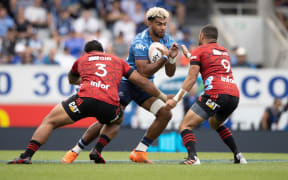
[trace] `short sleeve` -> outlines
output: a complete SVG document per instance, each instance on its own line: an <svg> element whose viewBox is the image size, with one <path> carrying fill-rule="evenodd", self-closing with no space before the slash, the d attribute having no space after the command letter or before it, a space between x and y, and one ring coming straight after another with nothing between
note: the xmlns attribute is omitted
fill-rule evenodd
<svg viewBox="0 0 288 180"><path fill-rule="evenodd" d="M71 72L72 74L77 75L79 74L78 67L78 65L79 59L75 61L72 67Z"/></svg>
<svg viewBox="0 0 288 180"><path fill-rule="evenodd" d="M135 60L146 60L150 59L148 57L148 50L149 48L147 44L140 41L136 41L132 46L132 50L134 54Z"/></svg>
<svg viewBox="0 0 288 180"><path fill-rule="evenodd" d="M199 65L200 67L201 63L200 60L201 52L199 48L197 48L193 50L191 54L190 63L190 65Z"/></svg>
<svg viewBox="0 0 288 180"><path fill-rule="evenodd" d="M130 67L128 63L123 60L119 58L121 62L123 69L123 76L127 78L128 79L131 74L132 73L134 69Z"/></svg>

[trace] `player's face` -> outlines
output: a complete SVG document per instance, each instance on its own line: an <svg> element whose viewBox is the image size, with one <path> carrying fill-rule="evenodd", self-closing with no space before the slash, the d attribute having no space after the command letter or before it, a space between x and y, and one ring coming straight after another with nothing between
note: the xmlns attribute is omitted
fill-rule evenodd
<svg viewBox="0 0 288 180"><path fill-rule="evenodd" d="M153 35L160 38L163 38L165 34L167 27L167 20L168 22L167 18L155 18L154 20L149 23L149 28L151 28Z"/></svg>

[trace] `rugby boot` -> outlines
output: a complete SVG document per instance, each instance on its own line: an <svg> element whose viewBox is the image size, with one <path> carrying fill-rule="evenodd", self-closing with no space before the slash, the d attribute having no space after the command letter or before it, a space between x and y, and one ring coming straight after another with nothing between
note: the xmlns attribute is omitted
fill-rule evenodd
<svg viewBox="0 0 288 180"><path fill-rule="evenodd" d="M90 153L89 155L90 159L90 160L94 160L95 163L100 163L105 164L106 163L104 159L99 152L98 153L96 149L93 149Z"/></svg>
<svg viewBox="0 0 288 180"><path fill-rule="evenodd" d="M8 162L7 164L32 164L31 157L27 157L23 158L21 156L22 154L19 156L21 157L16 158L15 159Z"/></svg>
<svg viewBox="0 0 288 180"><path fill-rule="evenodd" d="M69 150L64 156L61 161L61 162L66 164L73 163L73 162L78 156L78 154L77 153L72 151L73 150Z"/></svg>
<svg viewBox="0 0 288 180"><path fill-rule="evenodd" d="M147 156L147 152L139 151L135 151L135 149L130 153L129 158L130 160L137 163L142 163L155 164L152 161L148 160Z"/></svg>
<svg viewBox="0 0 288 180"><path fill-rule="evenodd" d="M238 154L234 155L234 164L247 164L247 161L242 154L243 153L236 153Z"/></svg>
<svg viewBox="0 0 288 180"><path fill-rule="evenodd" d="M193 157L189 157L185 160L181 162L180 163L180 164L191 165L200 165L201 163L200 164L200 159L196 156L195 155L193 159Z"/></svg>

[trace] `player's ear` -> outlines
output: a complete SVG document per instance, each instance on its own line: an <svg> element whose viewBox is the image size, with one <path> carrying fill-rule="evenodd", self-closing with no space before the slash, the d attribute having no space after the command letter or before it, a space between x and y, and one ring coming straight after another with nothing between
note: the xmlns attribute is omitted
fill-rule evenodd
<svg viewBox="0 0 288 180"><path fill-rule="evenodd" d="M146 24L147 26L151 26L153 21L154 20L146 20Z"/></svg>

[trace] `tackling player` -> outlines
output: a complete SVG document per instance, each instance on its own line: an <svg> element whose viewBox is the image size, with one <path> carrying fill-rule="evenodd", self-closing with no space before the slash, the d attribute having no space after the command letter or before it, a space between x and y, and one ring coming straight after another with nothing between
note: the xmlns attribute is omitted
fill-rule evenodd
<svg viewBox="0 0 288 180"><path fill-rule="evenodd" d="M27 147L26 151L17 158L7 163L12 164L30 164L32 163L31 159L33 155L48 139L53 130L62 126L73 123L85 117L96 117L100 124L104 124L104 126L108 131L121 123L123 112L120 106L118 93L118 89L122 76L126 77L130 82L134 83L145 91L156 97L160 97L164 102L167 98L167 96L160 92L151 81L140 75L137 71L132 68L123 60L113 55L103 53L102 45L98 41L94 40L86 43L85 48L86 53L79 58L74 64L69 74L69 82L72 84L81 84L79 92L55 106L51 111L44 119L41 124L36 130L33 135L30 142ZM89 157L97 158L93 155Z"/></svg>
<svg viewBox="0 0 288 180"><path fill-rule="evenodd" d="M169 77L174 75L176 68L176 57L179 50L178 46L166 32L169 13L164 8L154 7L147 10L146 17L149 27L142 32L136 35L135 39L133 41L129 50L129 56L127 60L128 64L144 76L153 81L154 75L161 67L165 66L165 72ZM151 143L163 132L172 116L171 112L165 108L165 103L161 100L146 93L141 89L135 85L132 84L129 79L123 79L120 84L119 89L120 102L124 109L133 99L138 105L139 105L156 116L156 118L150 126L142 139L137 146L132 152L129 157L131 161L142 163L153 163L152 161L148 160L146 151ZM95 123L90 126L76 145L69 151L65 155L62 160L63 163L71 163L75 160L82 149L98 136L100 129L99 124ZM95 163L101 163L105 162L100 153L110 140L114 138L119 130L120 126L112 131L105 133L103 131L98 139L95 147L90 154L97 154L99 162L96 159ZM149 63L148 52L149 46L154 42L159 42L165 45L169 49L164 49L162 52L163 56L155 63Z"/></svg>
<svg viewBox="0 0 288 180"><path fill-rule="evenodd" d="M231 113L235 110L238 105L239 99L239 91L233 77L230 62L230 57L226 49L218 44L217 45L218 32L217 28L211 25L207 25L202 28L199 35L199 47L193 50L191 55L184 45L181 46L186 57L190 59L190 67L189 72L181 88L173 99L169 99L166 103L168 108L170 109L176 106L177 102L179 102L185 94L190 91L196 81L199 72L200 72L204 83L204 94L192 106L186 114L180 125L179 131L180 130L183 142L188 152L188 158L182 163L187 164L192 164L197 165L201 163L197 156L195 147L196 139L192 130L195 128L208 118L209 120L210 126L217 131L221 138L231 150L234 154L234 163L247 164L246 160L239 151L236 145L231 132L228 128L223 125L224 122Z"/></svg>

